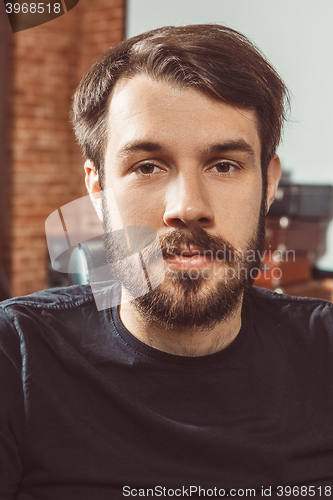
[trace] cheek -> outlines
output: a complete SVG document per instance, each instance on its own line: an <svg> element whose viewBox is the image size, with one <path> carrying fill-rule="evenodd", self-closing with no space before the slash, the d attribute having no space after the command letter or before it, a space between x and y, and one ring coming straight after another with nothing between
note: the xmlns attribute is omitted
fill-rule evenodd
<svg viewBox="0 0 333 500"><path fill-rule="evenodd" d="M157 197L152 191L147 197L147 193L142 193L138 192L132 188L127 188L123 186L114 186L113 191L116 202L123 224L127 226L146 226L156 228L160 225L158 222L162 217L162 206L160 197Z"/></svg>
<svg viewBox="0 0 333 500"><path fill-rule="evenodd" d="M260 215L261 201L261 185L251 189L240 188L235 192L229 195L223 204L219 204L216 208L216 219L219 233L232 243L235 247L240 249L244 247L254 235L257 230Z"/></svg>
<svg viewBox="0 0 333 500"><path fill-rule="evenodd" d="M261 191L261 187L250 194L242 196L241 201L242 199L241 205L242 209L240 213L240 219L239 223L243 230L244 237L243 242L245 241L248 242L254 235L257 231L260 215L262 190Z"/></svg>

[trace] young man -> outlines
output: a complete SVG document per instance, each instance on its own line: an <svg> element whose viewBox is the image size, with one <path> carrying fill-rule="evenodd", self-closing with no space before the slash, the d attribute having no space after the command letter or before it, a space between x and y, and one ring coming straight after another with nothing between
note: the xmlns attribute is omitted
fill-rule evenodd
<svg viewBox="0 0 333 500"><path fill-rule="evenodd" d="M106 251L110 261L116 261L122 251L114 236L120 218L125 227L149 227L157 232L162 250L164 281L140 296L135 268L120 268L122 290L118 307L98 311L89 286L52 290L2 303L0 316L1 334L0 486L1 498L83 500L132 497L261 496L330 496L333 483L333 376L332 361L333 305L323 301L286 297L251 287L257 272L264 240L264 222L281 174L276 152L284 116L285 86L272 67L244 36L226 27L210 25L158 29L131 39L107 51L83 78L75 95L72 115L76 134L86 156L86 185L104 226ZM158 273L152 259L146 275Z"/></svg>

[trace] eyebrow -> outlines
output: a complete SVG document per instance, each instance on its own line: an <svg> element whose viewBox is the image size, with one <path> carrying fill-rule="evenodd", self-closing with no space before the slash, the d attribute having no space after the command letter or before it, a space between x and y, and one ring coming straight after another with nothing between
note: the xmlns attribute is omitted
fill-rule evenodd
<svg viewBox="0 0 333 500"><path fill-rule="evenodd" d="M202 150L201 151L202 156L208 156L214 154L219 154L233 151L237 151L247 153L253 159L255 158L255 154L253 149L245 140L241 139L235 140L230 140L223 143L219 143L213 144ZM126 156L134 153L143 151L150 152L161 152L165 151L165 147L161 144L157 142L147 141L136 141L124 145L118 152L118 156Z"/></svg>
<svg viewBox="0 0 333 500"><path fill-rule="evenodd" d="M142 151L153 152L160 152L164 150L165 148L160 144L155 142L147 141L135 141L137 142L132 142L124 145L118 152L118 156L124 156L138 152Z"/></svg>
<svg viewBox="0 0 333 500"><path fill-rule="evenodd" d="M245 140L241 139L231 140L224 143L219 143L209 146L202 151L203 156L208 155L216 154L225 153L229 151L236 151L247 153L253 160L255 157L255 153L253 149Z"/></svg>

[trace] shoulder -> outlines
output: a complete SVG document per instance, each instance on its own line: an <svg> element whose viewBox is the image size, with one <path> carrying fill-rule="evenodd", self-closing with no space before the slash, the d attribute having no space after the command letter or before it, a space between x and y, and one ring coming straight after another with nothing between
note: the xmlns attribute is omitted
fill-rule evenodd
<svg viewBox="0 0 333 500"><path fill-rule="evenodd" d="M314 305L319 306L326 306L332 309L333 305L331 302L321 299L308 297L304 297L292 296L284 294L271 291L266 289L253 286L246 291L246 295L250 296L252 299L256 300L265 301L273 304L277 306L282 306L286 304L295 305L293 306L300 307L310 308Z"/></svg>
<svg viewBox="0 0 333 500"><path fill-rule="evenodd" d="M81 334L87 324L92 324L94 319L97 325L98 316L93 294L89 285L50 289L26 296L10 299L0 303L0 363L4 356L9 358L19 372L23 357L29 357L33 351L46 353L49 345L55 345L61 343L79 345Z"/></svg>
<svg viewBox="0 0 333 500"><path fill-rule="evenodd" d="M333 303L319 299L299 297L294 297L277 293L264 289L254 287L251 289L247 290L244 299L244 303L248 303L252 311L253 320L254 324L261 324L274 331L292 331L301 335L310 337L314 335L318 338L321 332L328 336L333 340Z"/></svg>
<svg viewBox="0 0 333 500"><path fill-rule="evenodd" d="M287 384L295 384L299 393L303 391L305 387L311 388L312 394L316 394L326 386L332 387L333 379L333 304L324 300L309 298L293 297L272 292L258 288L247 291L243 301L248 303L248 314L250 319L252 344L257 346L256 352L260 353L260 360L264 357L268 365L267 371L273 370L277 377L283 377Z"/></svg>
<svg viewBox="0 0 333 500"><path fill-rule="evenodd" d="M42 316L45 311L56 314L57 312L74 310L80 305L93 302L93 296L90 285L85 286L76 286L57 288L45 290L29 295L6 300L0 303L0 334L6 329L15 324L16 320L21 317L35 317Z"/></svg>
<svg viewBox="0 0 333 500"><path fill-rule="evenodd" d="M75 285L75 286L56 288L45 290L29 295L6 300L0 303L0 312L6 311L9 312L14 310L27 309L35 310L42 309L52 309L56 310L73 308L93 300L93 296L90 285L81 286Z"/></svg>
<svg viewBox="0 0 333 500"><path fill-rule="evenodd" d="M20 338L24 332L38 329L42 324L46 325L56 321L66 323L67 319L83 306L88 308L94 305L94 299L90 285L84 286L75 286L51 289L42 291L26 296L13 298L0 303L0 346L6 343L6 339L11 338L11 342L15 336Z"/></svg>
<svg viewBox="0 0 333 500"><path fill-rule="evenodd" d="M328 314L333 314L333 303L322 299L291 296L274 292L266 289L256 287L252 287L246 291L245 299L255 304L256 305L263 304L270 309L280 311L287 308L293 311L299 310L306 314L306 312L312 313L314 310L322 311Z"/></svg>

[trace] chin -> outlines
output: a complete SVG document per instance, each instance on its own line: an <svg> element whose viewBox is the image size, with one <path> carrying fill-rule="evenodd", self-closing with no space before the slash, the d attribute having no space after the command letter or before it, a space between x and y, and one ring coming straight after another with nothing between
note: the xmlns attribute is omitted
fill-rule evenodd
<svg viewBox="0 0 333 500"><path fill-rule="evenodd" d="M241 301L244 290L248 285L248 283L236 278L227 282L223 279L213 282L213 278L209 279L199 276L195 279L181 275L178 280L173 274L172 278L167 274L165 281L155 289L143 296L132 300L133 304L146 321L168 330L186 331L211 330L219 323L225 321L235 313Z"/></svg>

